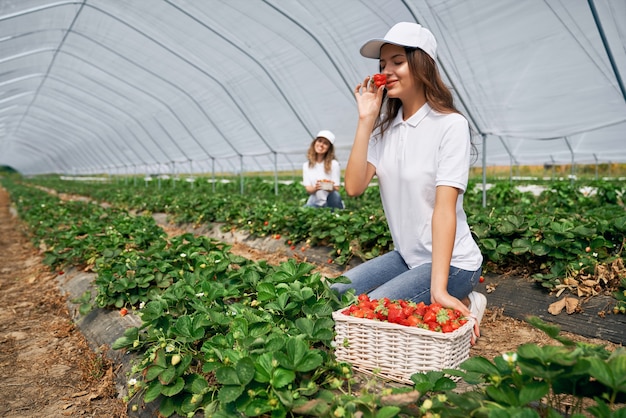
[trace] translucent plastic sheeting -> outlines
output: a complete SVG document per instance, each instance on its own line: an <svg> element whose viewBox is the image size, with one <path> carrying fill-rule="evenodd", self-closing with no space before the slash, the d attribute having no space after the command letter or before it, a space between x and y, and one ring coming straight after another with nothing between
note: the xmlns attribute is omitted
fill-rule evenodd
<svg viewBox="0 0 626 418"><path fill-rule="evenodd" d="M439 42L438 59L443 76L456 94L459 106L472 124L479 154L475 164L500 165L518 164L626 162L626 94L623 87L626 70L626 2L622 0L402 0L228 0L91 0L87 1L1 0L0 5L0 165L8 165L25 174L60 173L79 174L218 171L222 172L299 170L314 134L323 128L335 131L337 155L343 168L350 152L357 115L353 89L366 75L378 72L377 62L360 56L358 49L368 38L381 37L397 21L416 21L432 30Z"/></svg>

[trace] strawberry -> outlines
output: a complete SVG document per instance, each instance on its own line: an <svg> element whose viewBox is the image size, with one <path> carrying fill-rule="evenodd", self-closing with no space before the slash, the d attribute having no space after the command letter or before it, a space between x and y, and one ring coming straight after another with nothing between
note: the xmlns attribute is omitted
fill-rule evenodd
<svg viewBox="0 0 626 418"><path fill-rule="evenodd" d="M431 303L433 304L429 305L430 310L434 311L436 314L441 308L442 310L442 305L438 303Z"/></svg>
<svg viewBox="0 0 626 418"><path fill-rule="evenodd" d="M372 77L374 84L375 84L377 88L380 88L382 86L386 85L387 81L386 76L385 74L376 74Z"/></svg>
<svg viewBox="0 0 626 418"><path fill-rule="evenodd" d="M438 323L434 322L428 322L427 325L428 325L428 329L432 331L437 331L437 332L441 331L441 327Z"/></svg>
<svg viewBox="0 0 626 418"><path fill-rule="evenodd" d="M368 295L364 293L359 295L358 296L357 298L358 302L369 302L370 300Z"/></svg>
<svg viewBox="0 0 626 418"><path fill-rule="evenodd" d="M424 302L420 302L416 305L415 309L415 313L416 313L421 316L425 316L424 315L428 307Z"/></svg>
<svg viewBox="0 0 626 418"><path fill-rule="evenodd" d="M402 321L406 318L403 314L402 309L399 305L390 305L388 308L388 313L387 317L389 322L394 323L402 323Z"/></svg>
<svg viewBox="0 0 626 418"><path fill-rule="evenodd" d="M411 315L407 317L406 321L408 326L417 326L424 323L423 322L422 320L419 316L415 315Z"/></svg>
<svg viewBox="0 0 626 418"><path fill-rule="evenodd" d="M436 322L436 314L433 310L429 309L424 313L423 317L423 321L426 323Z"/></svg>
<svg viewBox="0 0 626 418"><path fill-rule="evenodd" d="M121 316L123 316L127 315L128 311L127 308L123 307L124 308L121 308L119 312Z"/></svg>

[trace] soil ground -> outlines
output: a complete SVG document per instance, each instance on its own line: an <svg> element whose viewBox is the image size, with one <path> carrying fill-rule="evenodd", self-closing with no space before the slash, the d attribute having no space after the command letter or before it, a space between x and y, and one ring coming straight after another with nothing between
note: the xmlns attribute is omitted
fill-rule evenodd
<svg viewBox="0 0 626 418"><path fill-rule="evenodd" d="M42 256L29 240L26 230L10 212L10 202L6 191L0 188L0 392L3 400L0 404L0 416L13 418L68 417L127 418L126 406L116 388L115 379L121 371L119 365L112 363L106 354L108 346L95 347L76 327L68 310L66 298L59 292L57 277L42 264ZM555 344L546 335L522 321L503 315L501 308L488 308L481 324L482 336L470 350L470 355L492 358L526 343ZM252 259L264 259L273 264L281 263L291 256L283 251L265 252L236 241L231 251ZM574 340L603 345L612 350L616 345L608 341L583 337L569 332L561 333ZM329 277L338 275L337 269L319 263L319 271ZM172 226L165 226L170 234L183 232Z"/></svg>
<svg viewBox="0 0 626 418"><path fill-rule="evenodd" d="M5 190L0 188L0 391L2 399L0 403L0 416L15 418L95 417L104 418L126 417L126 406L122 400L118 399L113 380L116 365L110 363L105 355L106 347L92 347L71 321L66 302L57 288L56 274L51 273L41 262L42 257L38 250L32 245L20 223L9 212L9 199Z"/></svg>

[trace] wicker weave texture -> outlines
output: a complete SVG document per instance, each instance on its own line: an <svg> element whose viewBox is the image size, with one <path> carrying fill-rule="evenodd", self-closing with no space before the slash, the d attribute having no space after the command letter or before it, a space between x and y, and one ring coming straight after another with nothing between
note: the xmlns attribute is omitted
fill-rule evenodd
<svg viewBox="0 0 626 418"><path fill-rule="evenodd" d="M456 369L460 363L469 358L470 343L473 326L472 319L454 332L448 333L435 332L416 327L410 327L392 323L348 316L340 312L344 309L332 313L335 324L335 354L338 361L351 363L356 370L398 382L412 384L410 377L413 373L447 369Z"/></svg>

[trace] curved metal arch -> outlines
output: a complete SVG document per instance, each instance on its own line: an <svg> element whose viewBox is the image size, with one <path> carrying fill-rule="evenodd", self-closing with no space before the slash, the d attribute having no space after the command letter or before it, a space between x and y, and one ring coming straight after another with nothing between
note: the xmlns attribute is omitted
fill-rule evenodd
<svg viewBox="0 0 626 418"><path fill-rule="evenodd" d="M98 116L102 113L102 109L98 109L97 116L92 115L83 110L79 110L74 107L73 108L87 115L92 119L100 123ZM147 129L135 118L131 117L144 131L149 139L153 140ZM161 151L163 155L167 157L168 155L159 145L155 140L154 142L156 147ZM47 87L63 95L67 96L66 92L60 91L55 88ZM62 82L63 84L79 89L75 86ZM114 155L115 155L115 150L108 150ZM113 107L117 109L123 114L122 110L113 106ZM102 141L103 143L108 145L107 141ZM110 125L104 124L105 127L109 127ZM92 94L92 97L99 98ZM88 92L86 92L81 89L80 90L88 94ZM75 98L70 96L70 100ZM104 103L109 103L107 102L103 100ZM91 104L88 105L92 108ZM158 159L155 161L159 162ZM58 79L54 81L59 81ZM86 103L85 101L81 103Z"/></svg>
<svg viewBox="0 0 626 418"><path fill-rule="evenodd" d="M486 133L481 127L476 118L469 109L470 109L466 104L464 99L461 95L457 94L456 96L461 103L469 120L478 132L479 135L482 135ZM451 77L446 65L438 58L439 66L442 71L446 76L455 91L460 91L456 86L453 79ZM402 3L413 18L416 23L420 23L420 19L419 19L414 11L408 3L407 0L401 0Z"/></svg>
<svg viewBox="0 0 626 418"><path fill-rule="evenodd" d="M339 67L331 55L320 40L310 31L285 12L274 5L268 2L268 0L262 0L262 2L266 4L273 9L290 21L308 35L316 43L326 56L333 66L339 75L347 89L348 92L352 93L353 88L353 86L347 81ZM352 94L351 94L349 99L353 99ZM309 134L313 137L313 131ZM171 0L165 0L169 3Z"/></svg>
<svg viewBox="0 0 626 418"><path fill-rule="evenodd" d="M44 127L36 124L30 124L23 133L40 136L45 133L49 133L51 130L55 131L55 140L71 145L73 142L68 143L67 136L75 136L70 134L60 132L56 133L57 129L56 128ZM44 142L37 144L39 148L48 150L47 155L59 155L61 149L53 147L53 145ZM84 151L82 147L73 149L84 158L84 161L90 161L90 164L95 164L99 161L94 157ZM64 165L66 159L58 159L59 163L58 165ZM21 142L21 141L16 144L22 144L27 142ZM79 163L78 166L83 165Z"/></svg>
<svg viewBox="0 0 626 418"><path fill-rule="evenodd" d="M95 68L123 83L135 89L148 96L168 109L174 116L187 132L204 152L208 156L212 157L211 153L201 144L174 110L165 102L143 89L129 83L110 72L73 53L65 51L58 51L58 53L69 56ZM4 62L29 56L47 52L55 52L56 48L44 48L40 49L32 50L26 53L14 55L1 61ZM88 36L78 32L73 31L72 33L77 34L94 43L104 48L122 58L126 57L109 48ZM132 101L114 89L108 89L123 97L127 100ZM145 70L146 68L130 60L134 64ZM84 77L95 83L93 79L84 74ZM47 77L52 77L48 72ZM120 112L125 113L120 108ZM6 84L9 82L5 82L1 84ZM42 73L41 77L45 76ZM23 79L24 77L19 78Z"/></svg>
<svg viewBox="0 0 626 418"><path fill-rule="evenodd" d="M46 112L55 116L55 120L59 120L78 130L84 131L96 136L109 151L110 155L117 155L115 151L111 149L107 141L103 140L101 136L94 133L85 128L81 124L72 123L68 120L61 119L51 112L46 111ZM70 108L87 115L98 123L106 128L112 129L112 127L101 122L98 117L92 115L81 109L81 111L71 104L67 104ZM59 90L48 86L47 88L55 92L60 96L65 96L72 100L76 100L65 91ZM76 87L62 79L59 79L55 76L49 76L49 78L59 82L65 86L73 87L79 89ZM52 98L58 101L58 96L46 96L47 97ZM38 106L35 102L34 106L42 110L46 108ZM84 93L89 94L81 89L80 90ZM97 115L100 116L101 112ZM82 102L86 106L85 102ZM97 98L97 96L92 96Z"/></svg>
<svg viewBox="0 0 626 418"><path fill-rule="evenodd" d="M286 103L288 107L293 113L308 135L312 136L314 133L306 124L288 98L272 74L260 61L238 45L215 30L179 6L174 4L169 0L163 0L168 4L179 11L231 45L240 52L249 58L264 72ZM339 70L328 54L326 54L329 58L337 70ZM277 152L271 148L268 146L272 152ZM326 52L319 42L321 48ZM289 18L286 14L285 17Z"/></svg>
<svg viewBox="0 0 626 418"><path fill-rule="evenodd" d="M59 167L60 165L64 167L62 168L66 171L70 169L63 164L55 163L50 156L50 155L44 152L39 148L35 147L27 142L18 142L18 148L25 148L33 152L42 156L42 158L49 160L50 172L54 172L53 169Z"/></svg>
<svg viewBox="0 0 626 418"><path fill-rule="evenodd" d="M123 115L129 115L118 107L113 104L102 99L97 96L91 95L93 94L89 92L85 92L95 98L100 99ZM137 142L142 146L144 151L153 158L154 161L160 161L150 150L150 148L146 147L143 142L138 140L137 137ZM50 78L67 86L73 87L78 89L78 87L68 83L63 79L59 77L49 75L49 79ZM105 125L107 128L112 129L118 134L118 137L123 138L123 137L115 128L115 124ZM142 163L146 164L146 161L141 158L141 154L136 152L135 150L132 150L135 155L142 161ZM141 124L137 123L137 120L131 116L129 117L136 123L145 131L145 128ZM42 77L42 74L38 73L36 74L30 74L29 77ZM163 155L167 156L167 153L160 149ZM108 115L110 119L115 120L114 116ZM146 135L151 139L150 135ZM44 108L38 107L42 110ZM157 143L154 144L158 147ZM132 142L128 142L129 145Z"/></svg>
<svg viewBox="0 0 626 418"><path fill-rule="evenodd" d="M72 134L70 133L80 131L85 132L87 136L95 137L100 140L103 144L106 143L99 135L87 129L82 126L63 119L55 113L49 111L45 108L34 104L33 107L51 116L59 126L67 126L73 130L61 132L55 135L56 140L63 142L66 142L64 138ZM77 150L81 145L84 146L83 140L82 142L78 136L78 142L68 142L68 149ZM45 127L41 127L44 133L48 133L51 131L57 131L57 129L47 124ZM100 160L95 156L89 159L93 161L92 165L99 166ZM38 122L36 119L35 122L31 122L28 127L39 127ZM111 154L115 155L114 151L108 149ZM85 155L90 155L90 153L86 151ZM102 150L99 151L103 153Z"/></svg>
<svg viewBox="0 0 626 418"><path fill-rule="evenodd" d="M270 144L269 144L258 130L256 126L248 117L242 107L236 99L224 85L216 78L209 73L186 58L147 34L131 25L120 18L104 10L89 4L86 4L86 6L98 11L127 27L136 32L187 64L215 82L232 101L235 106L240 112L242 116L249 124L253 131L257 133L262 142L267 146L270 151L274 151ZM228 142L225 136L224 139ZM240 153L239 156L244 155Z"/></svg>
<svg viewBox="0 0 626 418"><path fill-rule="evenodd" d="M80 88L69 83L66 83L64 79L48 74L48 78L60 82L65 85L73 87L80 90L84 93L97 99L100 100L119 111L123 115L128 116L136 122L138 121L122 109L112 103L94 95L92 92ZM9 80L2 83L3 85L24 80L25 78L38 77L43 78L44 74L42 73L34 73L27 76ZM139 124L146 133L147 135L155 144L166 157L167 153L156 143L145 129L144 125ZM101 68L92 64L73 54L64 51L63 54L68 54L99 69ZM118 91L109 89L129 101L133 101L124 96ZM154 158L154 161L160 161L148 150L150 149L144 147L147 152ZM48 52L43 50L30 51L33 54L44 52ZM95 83L95 81L86 75L82 75L86 78ZM106 125L106 127L113 129L112 126ZM165 105L168 109L172 109L169 106ZM111 119L115 120L116 119L111 116ZM110 74L104 70L103 71L108 74ZM140 91L144 92L141 88ZM21 58L21 56L15 58ZM176 117L178 119L177 114Z"/></svg>
<svg viewBox="0 0 626 418"><path fill-rule="evenodd" d="M27 10L7 16L0 17L0 21L22 16L27 14L34 13L52 8L74 4L80 4L81 8L74 18L69 28L65 30L62 42L57 48L53 49L55 56L60 51L61 47L69 33L78 34L120 57L125 60L147 72L181 92L193 102L222 138L233 150L238 155L242 155L232 143L228 140L226 136L212 119L195 99L195 98L183 89L175 84L122 55L89 37L71 29L86 2L66 1ZM147 37L147 35L113 15L89 4L89 7L106 15ZM191 133L190 135L199 147L205 151L206 155L210 156L211 154ZM252 127L263 140L259 132L255 129L253 124L249 121ZM53 63L54 58L48 66L48 74ZM238 108L241 109L235 101L233 97L229 95ZM160 46L165 47L149 37L148 37ZM166 48L170 52L174 52ZM244 118L248 118L243 114ZM228 94L226 89L222 86Z"/></svg>
<svg viewBox="0 0 626 418"><path fill-rule="evenodd" d="M191 100L221 136L225 143L229 145L238 156L242 153L228 140L223 132L219 129L217 125L192 95L188 93L182 88L166 79L158 74L132 60L92 38L77 31L72 31L72 33L80 36L88 40L137 67L176 89ZM211 154L197 138L195 137L176 113L171 107L145 90L131 84L109 72L75 54L62 50L62 54L71 56L100 70L106 74L136 89L152 98L165 106L168 110L174 114L176 119L181 123L197 145L204 151L207 156L211 156Z"/></svg>
<svg viewBox="0 0 626 418"><path fill-rule="evenodd" d="M22 10L18 12L1 16L0 17L0 22L33 13L35 13L52 8L74 4L75 5L84 4L85 0L80 1L74 0L67 0L65 1L58 1L53 3L31 8L26 10Z"/></svg>
<svg viewBox="0 0 626 418"><path fill-rule="evenodd" d="M154 121L161 129L165 134L181 153L185 158L185 160L190 160L190 158L187 154L184 149L179 146L179 145L162 123L160 122L158 118L154 117ZM170 162L174 162L173 158Z"/></svg>
<svg viewBox="0 0 626 418"><path fill-rule="evenodd" d="M132 84L99 66L75 54L66 51L62 51L62 54L70 56L78 60L99 70L120 82L125 84L149 97L167 109L181 125L188 134L193 138L195 143L204 151L207 156L212 157L212 155L193 134L187 125L182 120L176 111L164 101L157 96L152 94L144 89ZM128 97L122 94L117 90L110 88L105 85L101 85L101 86L129 101L132 101ZM94 83L98 84L94 79L82 73L81 75ZM86 38L91 40L88 36Z"/></svg>
<svg viewBox="0 0 626 418"><path fill-rule="evenodd" d="M53 66L59 51L61 49L65 42L69 33L76 22L80 14L84 7L85 3L83 0L80 4L79 9L74 16L70 25L67 31L63 34L62 38L53 55L50 61L46 70L46 76L42 80L39 85L35 94L35 97L32 99L30 104L22 115L15 128L12 134L19 130L24 119L28 115L30 107L36 99L45 81Z"/></svg>
<svg viewBox="0 0 626 418"><path fill-rule="evenodd" d="M67 86L74 88L91 97L102 102L116 110L123 115L127 115L128 116L138 124L138 120L124 111L124 109L117 106L109 101L105 100L89 91L74 85L70 83L65 82L65 79L58 77L54 76L48 77L58 82ZM161 151L164 156L168 157L168 154L159 146L158 142L153 140L154 144ZM103 113L104 113L102 109L98 108L97 116L92 115L92 119L99 120L98 117ZM114 124L105 124L105 128L113 129ZM152 140L152 138L149 134L147 130L144 129L148 137ZM108 115L110 119L115 120L115 119L112 115ZM118 91L113 91L123 97ZM154 160L158 162L160 160L156 159ZM85 77L92 81L89 77ZM66 92L58 92L63 94ZM53 90L57 89L51 88Z"/></svg>

